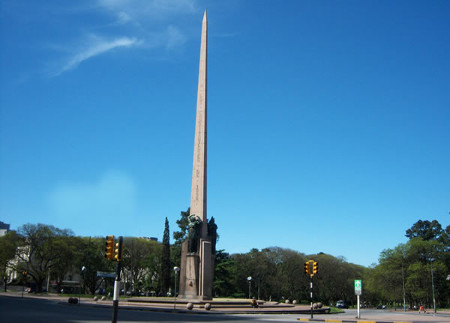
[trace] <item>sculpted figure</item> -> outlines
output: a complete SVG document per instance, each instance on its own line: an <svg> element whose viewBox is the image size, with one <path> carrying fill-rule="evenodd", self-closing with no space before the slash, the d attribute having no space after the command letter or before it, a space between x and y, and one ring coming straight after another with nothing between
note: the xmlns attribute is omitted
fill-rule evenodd
<svg viewBox="0 0 450 323"><path fill-rule="evenodd" d="M193 214L188 216L189 223L188 242L188 252L193 253L197 252L198 243L200 236L200 231L202 222L200 218Z"/></svg>

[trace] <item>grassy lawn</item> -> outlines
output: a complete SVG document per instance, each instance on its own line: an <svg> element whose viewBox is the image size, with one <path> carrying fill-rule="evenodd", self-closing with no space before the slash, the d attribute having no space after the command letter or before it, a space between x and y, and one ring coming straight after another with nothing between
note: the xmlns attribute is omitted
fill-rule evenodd
<svg viewBox="0 0 450 323"><path fill-rule="evenodd" d="M334 314L343 313L346 312L341 309L334 307L330 307L330 314Z"/></svg>

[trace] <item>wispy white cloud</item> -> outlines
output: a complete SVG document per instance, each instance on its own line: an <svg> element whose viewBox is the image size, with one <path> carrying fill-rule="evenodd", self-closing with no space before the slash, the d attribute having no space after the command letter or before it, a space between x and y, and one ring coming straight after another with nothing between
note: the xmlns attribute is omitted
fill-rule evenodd
<svg viewBox="0 0 450 323"><path fill-rule="evenodd" d="M186 37L179 29L172 25L169 25L167 29L167 33L166 42L167 40L166 47L168 49L172 49L181 45L185 43L187 39Z"/></svg>
<svg viewBox="0 0 450 323"><path fill-rule="evenodd" d="M163 20L174 15L194 13L197 9L196 0L98 0L98 5L116 15L118 22L123 23L133 22L138 23L143 19L150 19Z"/></svg>
<svg viewBox="0 0 450 323"><path fill-rule="evenodd" d="M90 35L88 44L77 49L75 53L70 56L54 71L49 76L57 76L65 72L75 68L84 61L112 50L117 48L137 46L137 45L141 44L141 41L135 38L122 37L110 40L105 40L97 36Z"/></svg>
<svg viewBox="0 0 450 323"><path fill-rule="evenodd" d="M54 220L57 224L61 219L74 219L73 228L76 231L78 227L83 226L87 224L93 227L101 225L105 218L125 218L129 219L136 215L137 209L137 191L135 183L131 177L123 173L115 171L109 171L102 175L98 180L88 183L68 183L57 186L49 195L47 200L52 211Z"/></svg>
<svg viewBox="0 0 450 323"><path fill-rule="evenodd" d="M64 57L52 62L51 67L47 69L47 76L55 77L76 68L85 61L119 48L126 49L138 47L144 49L164 48L170 50L185 44L188 38L183 29L174 24L175 18L197 12L197 0L97 0L94 8L102 14L113 19L115 23L98 26L92 21L82 28L89 26L95 33L91 33L86 37L69 38L65 47L53 45L53 49L67 53ZM116 36L119 34L133 35L131 36Z"/></svg>

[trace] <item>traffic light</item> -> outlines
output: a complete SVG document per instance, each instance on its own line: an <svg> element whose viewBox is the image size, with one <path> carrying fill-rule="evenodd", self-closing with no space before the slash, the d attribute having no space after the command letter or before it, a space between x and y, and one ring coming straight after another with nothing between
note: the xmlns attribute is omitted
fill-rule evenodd
<svg viewBox="0 0 450 323"><path fill-rule="evenodd" d="M304 268L305 266L305 273L306 275L310 275L310 262L308 261L306 262Z"/></svg>
<svg viewBox="0 0 450 323"><path fill-rule="evenodd" d="M121 235L119 238L119 242L116 243L115 255L114 257L117 261L121 261L122 257L123 241L123 239Z"/></svg>
<svg viewBox="0 0 450 323"><path fill-rule="evenodd" d="M317 274L318 272L318 263L314 261L313 264L313 269L312 274Z"/></svg>
<svg viewBox="0 0 450 323"><path fill-rule="evenodd" d="M114 235L108 235L106 238L105 256L106 258L111 260L114 259Z"/></svg>

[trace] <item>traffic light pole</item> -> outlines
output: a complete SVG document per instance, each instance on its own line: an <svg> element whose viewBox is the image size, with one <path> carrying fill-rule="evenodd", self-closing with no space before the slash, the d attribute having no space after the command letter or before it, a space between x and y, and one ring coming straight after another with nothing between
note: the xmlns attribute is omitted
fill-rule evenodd
<svg viewBox="0 0 450 323"><path fill-rule="evenodd" d="M310 278L310 290L311 306L311 319L313 319L313 284L312 275Z"/></svg>
<svg viewBox="0 0 450 323"><path fill-rule="evenodd" d="M121 257L122 249L123 237L119 235L118 251L118 255L116 269L116 275L114 287L113 306L113 314L112 323L117 323L117 319L118 309L120 290L121 272Z"/></svg>
<svg viewBox="0 0 450 323"><path fill-rule="evenodd" d="M310 278L310 291L311 309L311 319L313 319L313 276L318 273L318 263L313 260L309 260L307 261L306 261L304 266L305 270L305 274L309 276Z"/></svg>

